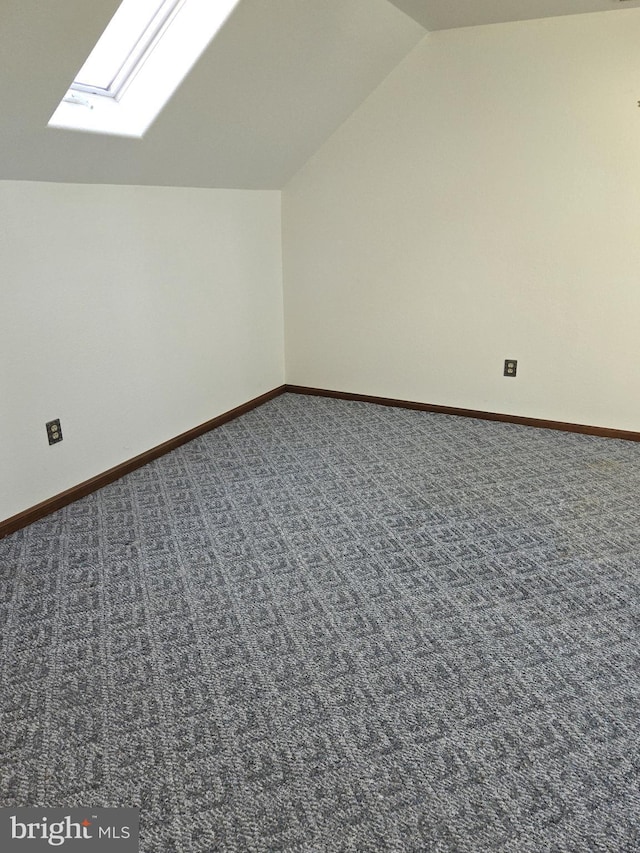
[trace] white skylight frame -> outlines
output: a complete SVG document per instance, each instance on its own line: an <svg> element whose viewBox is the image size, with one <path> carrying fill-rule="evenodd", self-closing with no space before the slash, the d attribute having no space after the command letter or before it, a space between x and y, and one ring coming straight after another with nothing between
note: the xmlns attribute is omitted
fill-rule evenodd
<svg viewBox="0 0 640 853"><path fill-rule="evenodd" d="M118 98L149 52L159 40L185 0L122 0L121 4L71 85L70 89L86 93Z"/></svg>
<svg viewBox="0 0 640 853"><path fill-rule="evenodd" d="M136 35L131 35L126 46L108 74L108 85L92 85L90 80L74 81L50 120L49 127L133 137L142 137L240 0L147 0L147 8L157 7L155 13L146 19ZM86 69L101 46L103 36L77 76ZM119 15L120 8L112 20Z"/></svg>

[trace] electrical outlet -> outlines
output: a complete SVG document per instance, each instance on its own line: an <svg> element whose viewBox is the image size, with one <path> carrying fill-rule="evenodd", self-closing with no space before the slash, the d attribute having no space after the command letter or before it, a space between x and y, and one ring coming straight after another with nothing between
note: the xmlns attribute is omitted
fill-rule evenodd
<svg viewBox="0 0 640 853"><path fill-rule="evenodd" d="M517 372L517 360L510 359L506 359L504 363L504 376L515 377Z"/></svg>
<svg viewBox="0 0 640 853"><path fill-rule="evenodd" d="M48 439L50 445L60 442L63 438L59 419L57 419L46 423L46 427Z"/></svg>

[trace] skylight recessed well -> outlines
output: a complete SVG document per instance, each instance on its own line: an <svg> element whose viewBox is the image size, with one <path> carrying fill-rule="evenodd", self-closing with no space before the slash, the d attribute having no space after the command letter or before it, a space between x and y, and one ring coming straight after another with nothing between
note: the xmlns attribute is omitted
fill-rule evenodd
<svg viewBox="0 0 640 853"><path fill-rule="evenodd" d="M122 0L120 6L93 50L83 65L49 122L49 126L53 127L138 137L143 135L234 8L239 0Z"/></svg>

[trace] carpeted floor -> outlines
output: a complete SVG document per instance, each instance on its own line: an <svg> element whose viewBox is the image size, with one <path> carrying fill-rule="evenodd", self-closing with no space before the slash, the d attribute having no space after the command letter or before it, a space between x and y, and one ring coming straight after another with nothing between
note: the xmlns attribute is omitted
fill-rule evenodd
<svg viewBox="0 0 640 853"><path fill-rule="evenodd" d="M284 395L0 543L2 645L0 806L140 806L142 853L222 851L495 853L633 853L640 848L640 444L319 398Z"/></svg>

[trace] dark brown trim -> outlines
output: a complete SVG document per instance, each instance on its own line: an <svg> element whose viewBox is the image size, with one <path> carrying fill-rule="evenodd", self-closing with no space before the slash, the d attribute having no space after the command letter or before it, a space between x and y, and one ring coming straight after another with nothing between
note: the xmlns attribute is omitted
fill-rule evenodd
<svg viewBox="0 0 640 853"><path fill-rule="evenodd" d="M284 385L276 388L237 407L189 430L90 479L1 522L0 523L0 539L117 480L136 469L215 428L244 414L283 393L285 389Z"/></svg>
<svg viewBox="0 0 640 853"><path fill-rule="evenodd" d="M0 523L0 539L117 480L134 470L215 428L242 415L285 392L305 395L320 396L435 413L475 418L626 440L640 442L640 432L579 424L432 404L287 384L278 387L171 439L84 482L67 490Z"/></svg>
<svg viewBox="0 0 640 853"><path fill-rule="evenodd" d="M366 395L292 385L285 385L285 392L307 395L329 397L339 399L371 403L380 405L404 408L435 413L490 420L536 427L639 442L640 432L572 423L476 410L431 404Z"/></svg>

